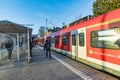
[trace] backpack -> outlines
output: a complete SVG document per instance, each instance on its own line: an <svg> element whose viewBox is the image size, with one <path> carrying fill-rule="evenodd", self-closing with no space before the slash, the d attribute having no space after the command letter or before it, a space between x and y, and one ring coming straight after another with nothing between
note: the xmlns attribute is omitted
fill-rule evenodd
<svg viewBox="0 0 120 80"><path fill-rule="evenodd" d="M10 43L6 43L5 46L6 48L10 48Z"/></svg>
<svg viewBox="0 0 120 80"><path fill-rule="evenodd" d="M50 44L48 43L46 43L46 49L49 49L50 48Z"/></svg>

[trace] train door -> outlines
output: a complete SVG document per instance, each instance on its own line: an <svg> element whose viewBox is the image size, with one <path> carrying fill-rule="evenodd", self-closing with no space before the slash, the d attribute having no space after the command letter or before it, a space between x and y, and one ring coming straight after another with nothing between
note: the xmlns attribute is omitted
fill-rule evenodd
<svg viewBox="0 0 120 80"><path fill-rule="evenodd" d="M71 46L72 44L71 49L71 57L76 60L77 52L77 43L76 45L77 39L77 31L75 30L73 31L71 31Z"/></svg>
<svg viewBox="0 0 120 80"><path fill-rule="evenodd" d="M86 59L86 29L84 28L80 29L78 29L78 41L77 42L78 46L78 50L77 59L82 59L80 58L85 59Z"/></svg>

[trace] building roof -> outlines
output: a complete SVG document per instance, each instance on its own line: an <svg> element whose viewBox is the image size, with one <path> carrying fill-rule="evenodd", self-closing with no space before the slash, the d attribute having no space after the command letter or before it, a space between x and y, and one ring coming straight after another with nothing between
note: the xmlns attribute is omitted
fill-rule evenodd
<svg viewBox="0 0 120 80"><path fill-rule="evenodd" d="M28 29L29 29L29 33L32 33L32 28L29 28L22 25L6 20L2 20L4 21L0 21L0 33L27 33Z"/></svg>

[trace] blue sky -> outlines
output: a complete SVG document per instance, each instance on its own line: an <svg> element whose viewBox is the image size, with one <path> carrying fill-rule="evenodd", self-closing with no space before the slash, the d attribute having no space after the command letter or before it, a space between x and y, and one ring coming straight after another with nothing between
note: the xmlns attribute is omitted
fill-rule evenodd
<svg viewBox="0 0 120 80"><path fill-rule="evenodd" d="M37 34L38 30L40 26L46 26L46 21L45 23L46 17L48 20L48 24L47 24L49 28L53 27L53 24L58 25L56 26L62 27L62 23L65 22L65 24L68 24L73 21L81 17L83 17L87 15L93 14L92 11L92 5L95 0L0 0L0 20L8 20L16 23L23 24L34 24L34 26L28 26L32 28L33 28L33 34ZM49 23L50 21L52 24Z"/></svg>

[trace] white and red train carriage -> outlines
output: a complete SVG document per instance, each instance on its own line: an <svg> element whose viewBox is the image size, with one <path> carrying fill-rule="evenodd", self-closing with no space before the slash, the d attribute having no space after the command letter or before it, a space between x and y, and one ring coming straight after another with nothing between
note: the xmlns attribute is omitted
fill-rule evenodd
<svg viewBox="0 0 120 80"><path fill-rule="evenodd" d="M62 53L74 59L99 69L104 70L113 74L120 76L120 13L120 9L118 9L110 12L97 17L91 19L83 22L80 22L69 27L42 37L42 41L44 41L40 43L44 44L45 38L45 37L51 40L52 48L52 49Z"/></svg>

